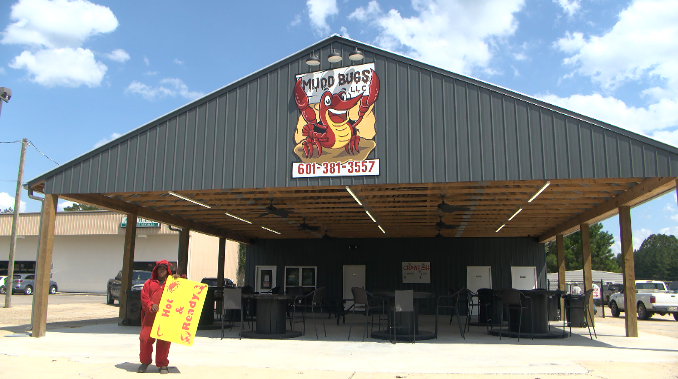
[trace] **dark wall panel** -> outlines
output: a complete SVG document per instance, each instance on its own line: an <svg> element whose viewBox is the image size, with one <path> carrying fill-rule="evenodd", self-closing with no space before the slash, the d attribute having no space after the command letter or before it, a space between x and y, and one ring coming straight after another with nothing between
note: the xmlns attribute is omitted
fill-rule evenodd
<svg viewBox="0 0 678 379"><path fill-rule="evenodd" d="M416 291L430 292L438 296L466 286L466 266L492 266L493 287L498 289L511 286L510 266L535 266L537 270L539 287L546 288L545 246L527 238L450 238L446 239L365 239L317 240L262 240L247 246L246 267L246 284L255 287L255 271L257 265L277 265L277 286L284 287L284 266L318 266L317 287L326 287L325 297L339 299L343 297L342 286L343 265L366 265L366 290L371 291L378 289L412 289ZM401 262L431 262L431 284L403 284L401 277ZM434 299L427 304L427 312L435 313Z"/></svg>

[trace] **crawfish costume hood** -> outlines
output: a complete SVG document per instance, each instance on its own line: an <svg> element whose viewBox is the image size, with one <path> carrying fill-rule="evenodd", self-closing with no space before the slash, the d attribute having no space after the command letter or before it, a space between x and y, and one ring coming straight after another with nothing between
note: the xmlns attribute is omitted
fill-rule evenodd
<svg viewBox="0 0 678 379"><path fill-rule="evenodd" d="M151 279L146 280L141 293L141 299L142 305L141 320L142 326L152 326L155 318L155 313L151 312L152 305L159 305L164 290L164 286L166 282L162 283L158 280L158 276L157 271L160 266L166 266L168 272L167 277L172 276L171 267L168 261L164 260L156 261L156 265L153 269Z"/></svg>

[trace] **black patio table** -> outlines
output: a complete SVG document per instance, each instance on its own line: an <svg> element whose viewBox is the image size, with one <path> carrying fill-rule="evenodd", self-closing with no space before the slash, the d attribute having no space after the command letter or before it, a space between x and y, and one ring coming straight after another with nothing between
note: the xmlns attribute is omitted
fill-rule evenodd
<svg viewBox="0 0 678 379"><path fill-rule="evenodd" d="M532 290L521 290L519 291L529 298L527 302L528 308L522 310L522 322L519 322L520 318L520 310L510 310L511 314L511 322L509 325L508 330L504 330L503 336L516 336L520 329L520 336L526 338L564 338L562 331L549 330L548 311L548 298L551 296L560 296L565 292L557 290L535 289ZM499 335L500 329L492 329L489 334ZM501 301L499 297L499 307L501 310ZM503 321L508 321L505 316ZM534 319L534 324L531 323Z"/></svg>
<svg viewBox="0 0 678 379"><path fill-rule="evenodd" d="M256 316L256 331L246 331L242 332L242 337L249 338L279 339L292 338L302 336L301 332L286 329L286 317L287 305L289 301L294 299L295 295L281 294L243 294L242 297L256 300L257 307Z"/></svg>
<svg viewBox="0 0 678 379"><path fill-rule="evenodd" d="M413 314L407 312L403 312L396 315L395 324L398 329L397 336L398 340L410 341L414 339L421 340L436 339L435 333L426 331L419 330L419 324L418 317L419 315L418 308L415 304ZM390 330L393 324L393 316L392 309L395 298L395 292L387 291L389 292L373 292L374 296L386 298L389 302L388 323L388 327L384 330L371 332L371 338L383 339L386 340L391 338L390 334ZM413 292L413 298L415 302L434 297L432 293L424 292ZM412 317L414 317L414 331L413 328Z"/></svg>

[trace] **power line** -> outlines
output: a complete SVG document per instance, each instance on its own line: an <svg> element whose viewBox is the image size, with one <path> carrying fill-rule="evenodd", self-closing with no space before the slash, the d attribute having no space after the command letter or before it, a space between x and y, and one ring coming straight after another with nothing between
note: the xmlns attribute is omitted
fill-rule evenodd
<svg viewBox="0 0 678 379"><path fill-rule="evenodd" d="M57 165L59 165L59 163L58 163L43 153L29 140L28 143L37 151L42 155Z"/></svg>
<svg viewBox="0 0 678 379"><path fill-rule="evenodd" d="M21 140L16 140L18 141L10 141L6 142L4 141L0 141L0 143L5 144L21 143Z"/></svg>

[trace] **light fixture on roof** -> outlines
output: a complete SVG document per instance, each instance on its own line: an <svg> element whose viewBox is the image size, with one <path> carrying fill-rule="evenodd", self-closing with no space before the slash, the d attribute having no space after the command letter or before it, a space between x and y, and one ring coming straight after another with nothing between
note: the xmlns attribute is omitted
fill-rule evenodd
<svg viewBox="0 0 678 379"><path fill-rule="evenodd" d="M370 217L372 221L376 223L376 221L369 211L367 210L365 210L366 214Z"/></svg>
<svg viewBox="0 0 678 379"><path fill-rule="evenodd" d="M505 225L506 224L502 224L495 232L496 233L498 233Z"/></svg>
<svg viewBox="0 0 678 379"><path fill-rule="evenodd" d="M349 58L349 59L353 61L362 60L364 57L364 55L357 47L350 53Z"/></svg>
<svg viewBox="0 0 678 379"><path fill-rule="evenodd" d="M528 203L530 203L538 196L550 185L550 181L547 181L539 190L539 191L532 196L528 201Z"/></svg>
<svg viewBox="0 0 678 379"><path fill-rule="evenodd" d="M176 197L203 207L211 209L211 206L208 205L192 199L178 194L171 191L169 191L168 194Z"/></svg>
<svg viewBox="0 0 678 379"><path fill-rule="evenodd" d="M227 212L225 212L225 216L226 215L233 218L246 223L248 224L252 224L253 223L249 221L236 216Z"/></svg>
<svg viewBox="0 0 678 379"><path fill-rule="evenodd" d="M383 228L379 225L378 224L379 229L383 232L382 233L386 234Z"/></svg>
<svg viewBox="0 0 678 379"><path fill-rule="evenodd" d="M329 56L328 57L328 61L331 63L337 63L341 61L342 59L341 55L338 53L332 47L332 50Z"/></svg>
<svg viewBox="0 0 678 379"><path fill-rule="evenodd" d="M522 211L522 208L520 208L507 220L510 221Z"/></svg>
<svg viewBox="0 0 678 379"><path fill-rule="evenodd" d="M351 195L354 199L359 205L363 206L363 204L361 202L353 192L350 188L349 186L345 186L346 189Z"/></svg>
<svg viewBox="0 0 678 379"><path fill-rule="evenodd" d="M261 226L261 228L270 232L280 235L281 233L276 231L263 226Z"/></svg>
<svg viewBox="0 0 678 379"><path fill-rule="evenodd" d="M320 65L320 61L316 53L314 52L312 53L311 53L309 58L306 59L306 64L310 66L316 66Z"/></svg>

